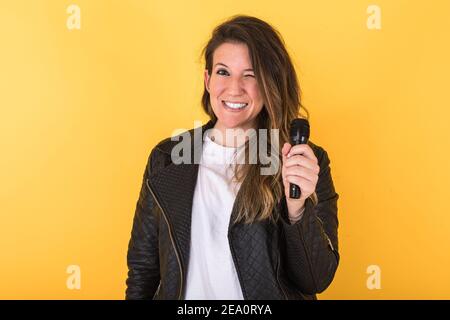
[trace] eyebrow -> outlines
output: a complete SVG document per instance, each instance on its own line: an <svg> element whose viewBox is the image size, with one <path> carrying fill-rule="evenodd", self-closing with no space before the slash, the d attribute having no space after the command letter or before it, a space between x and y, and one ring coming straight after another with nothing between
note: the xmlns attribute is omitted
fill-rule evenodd
<svg viewBox="0 0 450 320"><path fill-rule="evenodd" d="M216 63L214 67L218 65L221 65L226 67L229 68L228 66L222 63ZM251 68L243 70L244 71L255 71Z"/></svg>

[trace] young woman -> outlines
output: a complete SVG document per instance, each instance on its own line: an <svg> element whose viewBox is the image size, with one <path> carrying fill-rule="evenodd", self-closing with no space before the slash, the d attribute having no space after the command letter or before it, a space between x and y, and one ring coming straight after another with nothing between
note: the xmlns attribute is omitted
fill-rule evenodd
<svg viewBox="0 0 450 320"><path fill-rule="evenodd" d="M311 142L292 146L289 142L289 128L291 121L299 116L301 105L299 87L295 70L279 33L266 22L251 16L235 16L215 28L204 50L205 64L205 89L202 99L203 109L211 119L207 124L181 135L191 149L181 151L190 161L180 162L176 157L178 140L167 138L156 145L149 157L136 209L128 252L128 273L126 299L316 299L315 294L324 291L332 281L339 262L337 230L338 226L337 209L338 196L333 185L327 152ZM258 157L256 162L237 162L238 155L250 155L251 137L260 137L260 130L278 130L278 138L274 140L269 133L264 141L270 146L283 146L277 158L281 164L273 174L261 174L264 165ZM291 183L299 186L302 196L298 199L289 198L289 187Z"/></svg>

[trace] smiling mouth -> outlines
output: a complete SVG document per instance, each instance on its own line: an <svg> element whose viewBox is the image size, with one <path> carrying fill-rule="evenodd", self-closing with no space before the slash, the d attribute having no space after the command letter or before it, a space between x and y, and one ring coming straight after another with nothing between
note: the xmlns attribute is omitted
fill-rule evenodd
<svg viewBox="0 0 450 320"><path fill-rule="evenodd" d="M222 104L227 108L233 110L241 110L247 107L248 105L248 103L240 103L224 101L222 99Z"/></svg>

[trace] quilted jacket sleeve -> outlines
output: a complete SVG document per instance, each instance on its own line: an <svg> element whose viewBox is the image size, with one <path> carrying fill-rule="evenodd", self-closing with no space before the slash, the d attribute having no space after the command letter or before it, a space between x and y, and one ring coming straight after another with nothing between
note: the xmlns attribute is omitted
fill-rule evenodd
<svg viewBox="0 0 450 320"><path fill-rule="evenodd" d="M313 202L311 196L305 200L305 210L301 219L296 223L290 224L287 217L286 197L282 202L282 219L285 253L284 262L286 266L287 275L295 286L302 292L306 294L314 294L322 292L329 286L333 279L339 263L338 242L338 231L337 202L339 196L335 191L332 179L329 160L327 152L319 147L319 151L316 155L320 166L319 179L316 187L317 203Z"/></svg>
<svg viewBox="0 0 450 320"><path fill-rule="evenodd" d="M135 211L130 239L128 247L127 261L128 267L128 277L126 281L126 299L152 299L157 289L160 279L158 245L158 218L153 210L155 205L153 198L147 186L147 181L152 169L152 159L155 151L151 151L144 174L140 192Z"/></svg>

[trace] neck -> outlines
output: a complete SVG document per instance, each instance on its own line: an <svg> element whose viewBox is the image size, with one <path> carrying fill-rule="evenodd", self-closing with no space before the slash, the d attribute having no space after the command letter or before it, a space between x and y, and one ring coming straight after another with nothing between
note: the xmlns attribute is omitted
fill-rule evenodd
<svg viewBox="0 0 450 320"><path fill-rule="evenodd" d="M210 136L213 141L223 146L228 147L238 147L244 144L249 138L250 130L254 128L226 128L222 126L216 122L215 126L211 132Z"/></svg>

